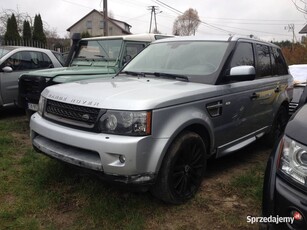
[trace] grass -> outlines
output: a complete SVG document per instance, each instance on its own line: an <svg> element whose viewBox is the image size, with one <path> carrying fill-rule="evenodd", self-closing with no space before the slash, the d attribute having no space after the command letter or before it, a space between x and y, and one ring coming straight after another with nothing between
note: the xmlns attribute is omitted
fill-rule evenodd
<svg viewBox="0 0 307 230"><path fill-rule="evenodd" d="M255 205L259 206L260 207L261 205L262 197L264 170L265 172L265 163L264 165L263 162L257 164L250 169L240 175L237 176L232 179L229 186L244 198L247 199L251 199L255 201Z"/></svg>
<svg viewBox="0 0 307 230"><path fill-rule="evenodd" d="M251 207L255 207L259 214L264 166L259 163L249 170L234 175L230 181L214 182L208 184L204 183L204 188L197 194L195 198L183 205L177 206L166 205L152 197L149 193L133 193L110 186L93 176L86 174L75 168L66 165L37 153L32 149L29 139L29 132L28 123L24 115L10 118L0 119L0 229L45 229L49 230L58 229L155 229L159 228L172 229L201 229L205 226L218 227L225 229L250 228L243 217ZM231 197L235 196L237 200L246 205L244 210L232 210L233 207L224 207L224 196ZM217 194L222 201L217 201L212 194ZM213 180L219 179L218 173Z"/></svg>

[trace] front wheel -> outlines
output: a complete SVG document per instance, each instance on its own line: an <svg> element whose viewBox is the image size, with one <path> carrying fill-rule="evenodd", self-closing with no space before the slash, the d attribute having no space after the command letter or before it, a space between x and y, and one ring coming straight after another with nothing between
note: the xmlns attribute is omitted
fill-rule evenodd
<svg viewBox="0 0 307 230"><path fill-rule="evenodd" d="M31 117L35 112L31 110L27 109L25 110L27 119L29 122L31 119Z"/></svg>
<svg viewBox="0 0 307 230"><path fill-rule="evenodd" d="M188 200L194 196L200 186L206 167L207 158L205 141L196 133L187 131L179 135L171 145L163 161L156 183L151 190L154 196L168 203L179 204Z"/></svg>

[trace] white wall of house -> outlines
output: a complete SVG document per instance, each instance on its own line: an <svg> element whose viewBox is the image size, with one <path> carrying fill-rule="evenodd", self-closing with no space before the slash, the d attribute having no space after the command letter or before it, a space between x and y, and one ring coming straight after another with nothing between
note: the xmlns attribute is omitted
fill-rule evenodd
<svg viewBox="0 0 307 230"><path fill-rule="evenodd" d="M70 35L77 33L87 32L92 36L103 36L104 34L104 29L103 16L98 12L95 12L95 11L88 15L82 20L72 27L70 29ZM122 29L118 28L115 24L109 21L109 31L108 35L110 36L117 35L121 35L123 34Z"/></svg>

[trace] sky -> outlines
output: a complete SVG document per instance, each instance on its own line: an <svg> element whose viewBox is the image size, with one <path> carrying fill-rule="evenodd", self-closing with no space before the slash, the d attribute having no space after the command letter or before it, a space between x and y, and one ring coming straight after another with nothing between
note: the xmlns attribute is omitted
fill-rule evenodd
<svg viewBox="0 0 307 230"><path fill-rule="evenodd" d="M196 9L202 22L196 31L196 35L223 35L227 34L238 35L253 35L262 40L269 41L275 41L290 40L294 39L299 41L301 37L298 33L304 26L307 22L307 16L298 11L291 0L193 0L189 1L183 0L108 0L108 11L112 14L114 18L119 20L124 21L132 26L131 33L145 33L149 31L151 11L149 10L150 6L158 6L156 18L157 22L157 29L164 34L171 34L174 20L183 12L191 8ZM26 13L33 17L37 14L40 14L46 28L56 31L59 36L62 37L69 35L66 30L72 25L87 14L93 9L102 10L103 6L103 0L55 0L51 1L43 0L10 0L8 1L0 0L0 4L1 10L10 9L17 10L22 13ZM292 31L288 28L294 26L294 37Z"/></svg>

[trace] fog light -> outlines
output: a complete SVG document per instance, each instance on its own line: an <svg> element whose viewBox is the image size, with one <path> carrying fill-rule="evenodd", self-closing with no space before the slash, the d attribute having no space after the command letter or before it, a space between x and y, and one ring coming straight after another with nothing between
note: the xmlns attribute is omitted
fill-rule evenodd
<svg viewBox="0 0 307 230"><path fill-rule="evenodd" d="M295 221L302 221L303 219L303 217L301 213L295 210L294 210L290 212L290 217L293 217Z"/></svg>
<svg viewBox="0 0 307 230"><path fill-rule="evenodd" d="M120 163L123 163L121 164L125 163L126 159L125 161L125 156L121 155L119 155L119 159Z"/></svg>

